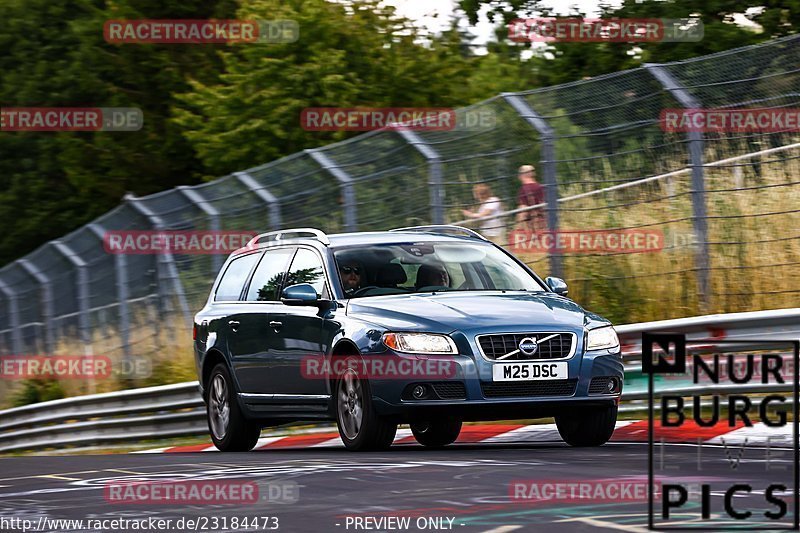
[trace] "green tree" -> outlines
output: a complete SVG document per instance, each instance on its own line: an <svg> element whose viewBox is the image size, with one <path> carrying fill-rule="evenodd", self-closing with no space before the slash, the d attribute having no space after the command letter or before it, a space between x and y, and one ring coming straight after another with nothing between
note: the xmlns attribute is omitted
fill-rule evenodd
<svg viewBox="0 0 800 533"><path fill-rule="evenodd" d="M475 57L464 44L456 27L439 36L423 37L410 22L396 16L392 7L382 7L377 0L350 2L253 0L242 7L238 17L259 19L270 18L297 20L301 38L295 43L247 45L223 51L224 71L218 83L193 82L191 90L180 96L175 122L184 132L211 177L256 165L307 148L319 146L354 135L347 132L309 132L300 127L301 112L307 107L357 107L459 106L494 95L497 91L521 86L519 60L506 64L496 58Z"/></svg>
<svg viewBox="0 0 800 533"><path fill-rule="evenodd" d="M111 19L231 17L235 5L232 0L169 2L118 0L9 0L0 4L0 72L0 101L4 107L139 107L144 113L144 127L138 132L47 133L0 132L0 217L15 228L0 235L0 264L24 254L48 239L58 237L116 206L127 190L140 195L191 182L201 167L180 131L168 119L174 93L187 89L186 76L208 80L219 72L215 46L108 44L103 37L104 21Z"/></svg>
<svg viewBox="0 0 800 533"><path fill-rule="evenodd" d="M756 43L778 36L796 32L800 21L800 3L796 0L776 0L767 3L735 0L669 0L626 0L619 6L601 5L601 18L663 18L668 19L699 18L704 26L704 38L698 42L630 43L556 43L543 47L538 43L508 43L507 24L514 19L552 16L551 10L541 4L540 0L462 0L458 2L472 24L476 23L480 9L488 7L488 15L497 25L498 44L518 54L523 50L530 50L535 59L529 66L538 73L542 85L552 85L636 67L645 62L665 62L685 59ZM761 32L750 26L735 23L735 15L746 15L754 22L761 25ZM569 16L584 16L578 10Z"/></svg>

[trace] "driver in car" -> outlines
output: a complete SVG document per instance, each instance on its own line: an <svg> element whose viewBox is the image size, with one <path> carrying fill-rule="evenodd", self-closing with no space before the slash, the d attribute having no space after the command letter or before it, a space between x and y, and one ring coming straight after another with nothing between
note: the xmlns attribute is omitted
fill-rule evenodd
<svg viewBox="0 0 800 533"><path fill-rule="evenodd" d="M362 287L362 269L359 265L351 263L352 264L341 265L339 268L340 277L342 281L342 285L347 296L350 296Z"/></svg>

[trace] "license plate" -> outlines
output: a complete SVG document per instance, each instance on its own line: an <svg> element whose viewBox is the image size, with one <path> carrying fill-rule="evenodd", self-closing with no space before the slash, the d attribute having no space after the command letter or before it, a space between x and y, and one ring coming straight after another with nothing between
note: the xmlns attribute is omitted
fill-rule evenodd
<svg viewBox="0 0 800 533"><path fill-rule="evenodd" d="M537 363L511 363L495 364L493 367L493 381L520 381L568 379L568 366L567 362L548 363Z"/></svg>

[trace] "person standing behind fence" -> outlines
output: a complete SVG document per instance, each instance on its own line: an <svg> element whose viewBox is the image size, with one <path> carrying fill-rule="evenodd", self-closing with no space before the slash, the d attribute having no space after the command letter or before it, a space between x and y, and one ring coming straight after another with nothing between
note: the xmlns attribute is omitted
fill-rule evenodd
<svg viewBox="0 0 800 533"><path fill-rule="evenodd" d="M472 191L474 199L480 204L478 210L474 212L466 209L461 211L467 218L477 218L490 217L480 221L480 229L482 234L490 239L494 239L500 237L503 229L501 219L499 216L502 210L502 205L499 199L493 195L490 187L485 184L475 184Z"/></svg>
<svg viewBox="0 0 800 533"><path fill-rule="evenodd" d="M519 190L517 198L518 208L524 208L539 204L544 203L545 199L544 187L535 180L535 168L531 165L522 165L519 169L518 177L522 185ZM543 210L541 209L522 211L517 214L517 221L525 229L532 231L541 231L546 230L546 225Z"/></svg>

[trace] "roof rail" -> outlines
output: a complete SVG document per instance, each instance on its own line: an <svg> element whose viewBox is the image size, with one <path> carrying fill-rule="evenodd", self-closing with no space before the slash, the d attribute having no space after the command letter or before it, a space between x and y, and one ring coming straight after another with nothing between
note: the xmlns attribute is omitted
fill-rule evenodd
<svg viewBox="0 0 800 533"><path fill-rule="evenodd" d="M470 237L477 238L485 241L489 240L477 232L471 229L455 225L424 225L422 226L417 226L398 228L389 230L393 232L407 231L414 232L425 232L445 234L446 233L458 232Z"/></svg>
<svg viewBox="0 0 800 533"><path fill-rule="evenodd" d="M319 241L326 246L330 244L328 237L323 231L313 228L296 228L294 229L286 229L259 234L248 242L247 247L252 247L258 244L263 239L268 238L276 241L284 239L286 234L311 234Z"/></svg>

